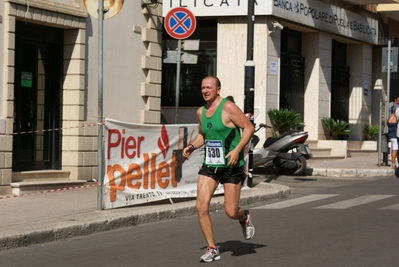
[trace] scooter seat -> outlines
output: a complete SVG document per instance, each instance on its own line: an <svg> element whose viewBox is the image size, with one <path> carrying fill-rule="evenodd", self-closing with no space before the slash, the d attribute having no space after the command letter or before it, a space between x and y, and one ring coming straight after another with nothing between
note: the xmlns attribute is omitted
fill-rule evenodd
<svg viewBox="0 0 399 267"><path fill-rule="evenodd" d="M284 137L288 135L297 134L295 133L299 133L302 131L294 130L287 130L284 134L278 137L271 137L267 138L263 145L263 148L269 147L272 144L278 140L283 138Z"/></svg>
<svg viewBox="0 0 399 267"><path fill-rule="evenodd" d="M268 138L267 138L263 145L264 149L265 148L269 146L278 140L282 138L280 137L270 137Z"/></svg>

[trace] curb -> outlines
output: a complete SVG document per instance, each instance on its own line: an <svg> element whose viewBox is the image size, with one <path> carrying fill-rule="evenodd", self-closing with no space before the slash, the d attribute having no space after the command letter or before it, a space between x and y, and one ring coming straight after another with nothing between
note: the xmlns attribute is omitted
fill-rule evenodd
<svg viewBox="0 0 399 267"><path fill-rule="evenodd" d="M398 172L398 170L386 169L378 170L380 169L352 169L344 168L340 169L318 168L308 168L312 170L312 176L317 176L340 177L351 178L374 177L378 176L383 177L390 177L395 176L396 172Z"/></svg>
<svg viewBox="0 0 399 267"><path fill-rule="evenodd" d="M22 233L5 235L0 237L0 251L9 249L55 241L107 231L141 224L154 222L194 215L196 214L195 204L195 200L190 200L173 204L172 208L165 205L155 205L141 212L135 210L128 211L121 209L102 211L92 211L93 218L80 220L81 218L77 218L80 222L69 220L64 222L60 222L50 228ZM273 185L262 182L254 187L246 190L242 190L241 194L240 205L246 205L270 199L287 197L291 192L290 188L282 185ZM224 200L223 196L216 196L211 200L210 211L222 210L224 205Z"/></svg>

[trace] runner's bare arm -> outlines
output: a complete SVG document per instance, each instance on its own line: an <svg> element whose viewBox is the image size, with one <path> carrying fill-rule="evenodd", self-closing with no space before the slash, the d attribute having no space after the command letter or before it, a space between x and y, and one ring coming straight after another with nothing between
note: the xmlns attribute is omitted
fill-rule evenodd
<svg viewBox="0 0 399 267"><path fill-rule="evenodd" d="M197 111L198 130L198 133L191 143L186 146L183 150L183 156L186 158L188 158L194 150L199 148L200 147L204 144L204 137L201 128L201 119L200 121L201 116L202 108L199 108Z"/></svg>
<svg viewBox="0 0 399 267"><path fill-rule="evenodd" d="M238 155L240 151L242 151L251 138L254 132L254 127L238 106L233 103L226 103L223 112L224 112L223 119L226 126L233 127L238 126L242 131L242 135L240 140L235 149L230 152L226 155L226 158L230 157L229 165L234 165L238 159Z"/></svg>

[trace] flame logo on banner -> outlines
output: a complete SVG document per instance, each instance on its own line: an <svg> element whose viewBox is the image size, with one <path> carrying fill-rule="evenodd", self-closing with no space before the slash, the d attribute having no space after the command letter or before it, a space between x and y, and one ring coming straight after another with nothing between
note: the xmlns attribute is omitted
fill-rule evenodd
<svg viewBox="0 0 399 267"><path fill-rule="evenodd" d="M165 159L166 155L166 154L169 148L169 140L165 125L163 125L161 129L161 137L158 138L158 146L161 151L161 152Z"/></svg>

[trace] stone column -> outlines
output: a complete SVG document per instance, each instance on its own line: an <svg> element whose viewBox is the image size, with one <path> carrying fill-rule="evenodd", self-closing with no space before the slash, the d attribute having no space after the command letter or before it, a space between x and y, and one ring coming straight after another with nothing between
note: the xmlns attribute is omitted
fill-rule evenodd
<svg viewBox="0 0 399 267"><path fill-rule="evenodd" d="M349 44L347 47L347 62L350 67L350 88L349 111L349 122L351 130L349 138L351 140L363 140L363 134L364 126L370 123L371 118L371 93L372 61L372 46L368 44Z"/></svg>
<svg viewBox="0 0 399 267"><path fill-rule="evenodd" d="M324 130L321 124L321 118L330 116L331 78L331 36L321 32L315 33L303 33L303 55L305 58L305 109L304 114L305 129L309 134L309 140L326 140Z"/></svg>

